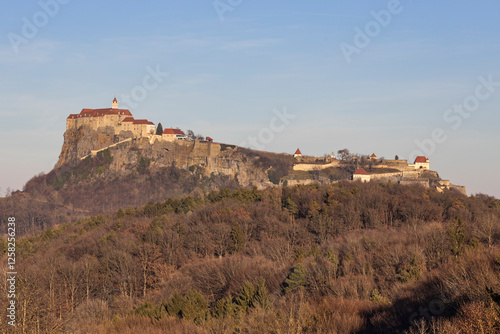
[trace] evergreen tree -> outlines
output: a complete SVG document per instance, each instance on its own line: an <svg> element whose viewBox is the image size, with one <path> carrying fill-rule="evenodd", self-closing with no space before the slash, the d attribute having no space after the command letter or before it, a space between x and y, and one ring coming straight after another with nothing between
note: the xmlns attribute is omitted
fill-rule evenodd
<svg viewBox="0 0 500 334"><path fill-rule="evenodd" d="M453 220L448 227L448 233L450 240L451 247L451 251L453 255L457 256L464 252L466 248L469 237L470 239L467 229L466 224L460 216Z"/></svg>
<svg viewBox="0 0 500 334"><path fill-rule="evenodd" d="M208 304L205 300L202 294L195 290L189 290L186 296L185 301L180 313L181 317L188 320L193 321L198 325L204 322L208 313Z"/></svg>
<svg viewBox="0 0 500 334"><path fill-rule="evenodd" d="M265 285L265 280L261 277L255 289L254 298L253 296L252 305L254 307L260 307L264 309L268 309L270 306L271 301L270 301L267 289Z"/></svg>
<svg viewBox="0 0 500 334"><path fill-rule="evenodd" d="M244 247L245 241L245 237L243 232L238 222L236 222L232 229L231 234L231 253L238 253Z"/></svg>
<svg viewBox="0 0 500 334"><path fill-rule="evenodd" d="M206 319L208 312L208 305L203 296L198 291L194 290L189 290L185 298L181 297L178 293L174 293L172 297L169 302L164 305L166 312L171 316L175 316L189 320L193 321L197 324L203 323Z"/></svg>
<svg viewBox="0 0 500 334"><path fill-rule="evenodd" d="M255 290L252 284L246 281L235 300L235 303L240 306L244 310L246 310L251 305L254 298Z"/></svg>
<svg viewBox="0 0 500 334"><path fill-rule="evenodd" d="M293 290L301 286L304 286L306 282L307 271L301 263L297 263L299 264L295 265L291 273L290 273L285 281L284 285L284 289L285 293Z"/></svg>
<svg viewBox="0 0 500 334"><path fill-rule="evenodd" d="M165 308L167 312L170 316L179 316L185 304L185 300L178 293L174 293L169 302L164 305Z"/></svg>
<svg viewBox="0 0 500 334"><path fill-rule="evenodd" d="M235 317L240 313L241 309L242 308L234 303L232 298L230 294L229 296L223 298L217 301L217 302L214 309L214 315L219 318L222 318Z"/></svg>
<svg viewBox="0 0 500 334"><path fill-rule="evenodd" d="M285 208L289 211L291 215L295 216L297 215L299 211L298 206L295 202L291 197L287 197L286 201L285 202Z"/></svg>
<svg viewBox="0 0 500 334"><path fill-rule="evenodd" d="M161 122L159 123L158 124L156 131L156 135L162 135L163 133L163 128Z"/></svg>
<svg viewBox="0 0 500 334"><path fill-rule="evenodd" d="M333 274L335 279L337 278L337 273L339 266L339 261L337 257L332 248L329 247L326 252L326 256L330 263L331 263L332 267Z"/></svg>

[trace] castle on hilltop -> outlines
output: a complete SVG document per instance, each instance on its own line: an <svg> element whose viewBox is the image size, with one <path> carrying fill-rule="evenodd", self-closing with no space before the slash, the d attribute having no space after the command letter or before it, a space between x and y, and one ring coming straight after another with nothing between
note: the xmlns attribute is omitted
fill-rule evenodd
<svg viewBox="0 0 500 334"><path fill-rule="evenodd" d="M99 109L84 109L78 114L72 114L68 116L66 125L67 130L76 129L86 125L95 130L101 127L113 127L116 135L123 131L131 131L135 137L146 137L149 135L155 135L156 131L156 127L154 123L144 119L134 119L132 113L127 109L119 109L117 99L114 98L111 108Z"/></svg>
<svg viewBox="0 0 500 334"><path fill-rule="evenodd" d="M78 114L71 114L67 117L66 126L66 131L76 129L85 126L89 127L93 130L104 127L112 127L116 136L122 131L128 131L132 133L133 137L137 138L148 137L152 143L156 140L164 140L168 141L181 140L187 140L188 138L182 130L170 128L164 130L161 135L156 135L156 127L154 123L146 119L134 119L132 113L127 109L120 109L116 98L113 99L111 108L97 109L84 109Z"/></svg>

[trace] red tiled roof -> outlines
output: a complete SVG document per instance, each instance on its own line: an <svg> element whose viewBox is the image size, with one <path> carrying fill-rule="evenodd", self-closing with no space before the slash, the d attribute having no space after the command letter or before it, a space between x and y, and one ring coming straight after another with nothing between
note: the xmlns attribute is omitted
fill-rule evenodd
<svg viewBox="0 0 500 334"><path fill-rule="evenodd" d="M181 135L185 135L183 131L179 129L168 128L163 131L163 134L172 134Z"/></svg>
<svg viewBox="0 0 500 334"><path fill-rule="evenodd" d="M79 117L97 117L107 115L123 115L132 116L131 112L127 109L119 109L105 108L103 109L84 109L80 112Z"/></svg>
<svg viewBox="0 0 500 334"><path fill-rule="evenodd" d="M142 124L155 125L154 123L149 121L145 119L141 120L135 120L134 119L133 124Z"/></svg>
<svg viewBox="0 0 500 334"><path fill-rule="evenodd" d="M417 156L414 163L428 163L429 161L429 159L424 156Z"/></svg>
<svg viewBox="0 0 500 334"><path fill-rule="evenodd" d="M213 141L213 139L212 138L207 136L206 139L208 141Z"/></svg>
<svg viewBox="0 0 500 334"><path fill-rule="evenodd" d="M374 152L370 157L375 158L377 157Z"/></svg>
<svg viewBox="0 0 500 334"><path fill-rule="evenodd" d="M294 154L296 155L300 154L301 156L302 154L299 148L298 148Z"/></svg>
<svg viewBox="0 0 500 334"><path fill-rule="evenodd" d="M69 119L74 119L78 117L78 114L71 114L66 118Z"/></svg>
<svg viewBox="0 0 500 334"><path fill-rule="evenodd" d="M369 175L363 168L360 168L353 174L358 175Z"/></svg>
<svg viewBox="0 0 500 334"><path fill-rule="evenodd" d="M134 118L132 117L127 117L123 119L122 122L134 122Z"/></svg>

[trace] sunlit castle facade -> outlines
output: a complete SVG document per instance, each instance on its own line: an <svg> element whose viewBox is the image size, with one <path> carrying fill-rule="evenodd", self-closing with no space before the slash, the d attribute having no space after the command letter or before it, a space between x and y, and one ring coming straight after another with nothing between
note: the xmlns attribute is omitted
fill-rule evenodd
<svg viewBox="0 0 500 334"><path fill-rule="evenodd" d="M67 119L67 130L77 129L83 126L87 126L94 130L103 127L113 127L116 135L123 131L131 131L135 137L144 137L155 134L156 130L155 124L147 120L138 120L134 119L131 113L128 109L119 109L118 102L116 98L113 99L111 108L101 109L84 109L78 114L71 114Z"/></svg>
<svg viewBox="0 0 500 334"><path fill-rule="evenodd" d="M423 156L417 156L414 162L414 165L415 169L420 169L429 170L430 168L430 161L427 157Z"/></svg>
<svg viewBox="0 0 500 334"><path fill-rule="evenodd" d="M359 168L353 175L353 178L352 176L353 181L370 182L371 178L371 177L363 168Z"/></svg>

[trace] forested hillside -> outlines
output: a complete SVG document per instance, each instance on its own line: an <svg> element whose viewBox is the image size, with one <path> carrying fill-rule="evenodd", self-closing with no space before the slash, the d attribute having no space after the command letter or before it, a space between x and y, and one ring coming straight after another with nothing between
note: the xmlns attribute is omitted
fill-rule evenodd
<svg viewBox="0 0 500 334"><path fill-rule="evenodd" d="M135 208L121 209L110 215L100 215L47 229L40 233L26 236L17 241L18 332L51 333L325 333L495 333L500 331L500 201L485 195L467 197L453 192L438 193L428 189L391 184L342 182L334 185L272 188L266 190L230 189L198 192L190 196L176 197ZM6 263L7 242L1 239L2 262ZM1 322L1 332L8 331L5 318ZM6 308L6 301L2 298L1 307Z"/></svg>

